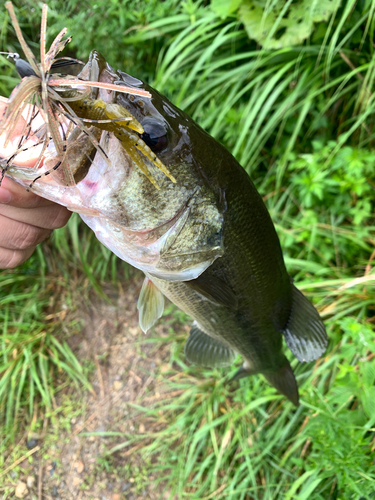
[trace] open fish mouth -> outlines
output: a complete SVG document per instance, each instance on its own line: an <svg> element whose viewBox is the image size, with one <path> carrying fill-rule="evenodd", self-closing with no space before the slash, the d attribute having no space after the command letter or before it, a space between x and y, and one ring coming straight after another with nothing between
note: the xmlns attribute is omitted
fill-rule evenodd
<svg viewBox="0 0 375 500"><path fill-rule="evenodd" d="M121 139L116 131L108 130L102 124L94 123L89 128L90 134L78 127L65 123L59 132L61 138L67 138L64 160L58 167L54 168L59 157L55 140L51 139L38 164L37 172L29 166L39 153L40 120L35 122L27 117L29 129L28 142L23 145L24 161L19 162L19 150L1 161L3 173L34 193L65 206L70 210L78 213L94 232L100 241L123 260L151 275L171 280L192 280L201 274L212 262L223 254L223 217L215 205L214 197L202 186L197 185L195 177L187 178L183 165L173 165L174 175L170 174L166 167L160 168L161 162L156 156L137 148L141 141L139 137ZM132 127L137 129L139 135L143 130L142 124L127 110ZM67 183L64 174L64 164L73 174L74 182ZM111 70L106 67L103 72L106 81ZM109 105L114 96L106 93L105 97ZM191 238L190 232L193 227L197 238ZM203 225L196 224L198 218Z"/></svg>
<svg viewBox="0 0 375 500"><path fill-rule="evenodd" d="M74 186L82 180L88 172L95 156L99 155L111 166L111 160L100 143L102 131L114 134L127 152L129 165L133 168L138 168L158 191L160 187L153 170L162 174L175 184L176 180L173 176L142 139L143 127L123 106L112 103L114 92L109 95L107 90L103 95L107 102L102 99L87 98L81 104L80 100L74 104L85 111L80 113L85 116L104 116L104 119L94 119L77 116L69 104L73 116L68 114L61 108L53 114L55 133L49 136L48 119L43 111L35 105L23 105L22 116L14 112L14 120L21 122L18 127L21 131L17 134L13 125L11 134L5 132L0 135L0 184L5 175L24 183L26 188L40 194L44 191L34 186L41 183L49 185ZM3 130L12 115L9 111L13 104L11 96L5 109L0 131ZM100 78L106 80L105 70ZM117 165L113 165L113 170L117 169ZM83 122L90 122L89 127ZM62 99L65 106L69 105Z"/></svg>
<svg viewBox="0 0 375 500"><path fill-rule="evenodd" d="M30 191L36 182L49 175L60 178L59 184L74 185L84 177L88 168L86 159L90 160L94 151L80 151L82 147L87 150L89 142L109 164L110 161L98 142L98 129L113 132L127 150L134 167L138 167L156 189L161 189L155 177L136 152L139 151L172 182L177 182L173 176L152 150L142 139L143 127L126 108L114 102L116 94L123 93L150 98L151 94L146 90L116 83L117 76L113 71L96 52L92 53L89 61L77 77L64 74L56 74L51 71L74 63L85 64L80 61L65 57L57 57L70 41L71 37L65 38L67 30L63 27L47 52L45 44L48 6L44 3L42 11L40 59L40 64L26 43L17 20L12 3L8 0L5 4L11 18L13 26L27 60L22 60L18 53L8 53L8 57L12 59L21 80L11 94L0 123L0 132L3 136L5 149L12 138L23 114L27 112L16 149L1 165L0 184L7 172L17 177L17 171L9 172L16 159L33 147L37 147L38 154L34 168L38 173L28 185ZM36 131L34 123L37 116L42 117L44 124ZM55 151L46 162L51 140ZM37 143L29 146L31 135L40 139ZM80 165L71 157L81 153ZM98 88L103 92L98 99ZM79 134L86 136L79 141ZM48 168L41 169L42 165L48 165ZM75 147L77 151L69 156Z"/></svg>
<svg viewBox="0 0 375 500"><path fill-rule="evenodd" d="M191 118L146 84L120 71L115 71L98 52L94 51L78 77L56 76L50 72L52 65L62 61L55 57L67 43L63 29L47 53L41 35L41 63L37 63L22 37L11 3L6 2L27 62L12 54L22 81L12 94L0 127L0 134L6 132L5 148L14 134L18 120L23 112L28 112L20 131L20 139L14 152L8 152L1 164L2 172L30 190L79 213L101 242L123 260L144 271L147 275L138 304L141 328L146 332L162 314L165 295L195 320L185 350L187 359L201 366L221 367L230 365L238 352L245 360L237 378L261 372L270 383L297 405L298 387L290 365L282 350L282 334L290 349L301 362L312 361L323 353L327 345L325 328L315 308L291 282L285 266L278 237L267 209L249 177L231 154L197 125ZM38 156L34 170L28 161L27 154ZM43 6L42 33L45 28L47 7ZM33 124L39 114L46 125Z"/></svg>
<svg viewBox="0 0 375 500"><path fill-rule="evenodd" d="M184 154L188 138L188 132L177 125L181 133L173 134L163 116L151 102L154 98L159 102L158 94L153 95L142 82L120 71L115 72L98 52L92 51L88 62L77 77L51 74L49 69L64 62L55 56L61 51L69 40L63 40L66 30L62 30L47 53L41 36L41 63L38 63L23 39L11 3L7 2L6 6L10 13L14 27L27 59L23 62L16 53L11 55L22 80L11 95L0 125L0 133L5 134L1 178L8 176L34 193L65 206L70 210L79 213L103 243L122 259L152 275L172 280L193 280L223 254L223 210L217 203L216 194L201 180L197 182L196 171L190 164L178 159L180 150ZM24 122L20 129L20 137L13 152L6 151L15 131L11 121L20 119L22 114ZM46 24L47 6L43 6L42 31ZM31 157L37 160L33 168Z"/></svg>

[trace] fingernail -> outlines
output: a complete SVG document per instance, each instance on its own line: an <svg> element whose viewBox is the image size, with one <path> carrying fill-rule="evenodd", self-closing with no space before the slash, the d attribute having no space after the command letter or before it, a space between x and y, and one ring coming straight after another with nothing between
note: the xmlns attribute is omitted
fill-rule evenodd
<svg viewBox="0 0 375 500"><path fill-rule="evenodd" d="M0 203L4 203L5 204L10 202L12 198L12 196L11 192L4 188L0 187Z"/></svg>

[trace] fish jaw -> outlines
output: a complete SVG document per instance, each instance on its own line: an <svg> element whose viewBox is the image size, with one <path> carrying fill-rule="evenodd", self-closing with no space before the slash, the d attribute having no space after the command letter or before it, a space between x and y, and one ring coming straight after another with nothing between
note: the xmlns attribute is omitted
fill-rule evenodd
<svg viewBox="0 0 375 500"><path fill-rule="evenodd" d="M57 177L45 176L32 186L34 191L79 213L103 243L121 258L144 271L157 288L197 321L205 333L232 350L223 351L224 363L231 358L231 351L240 353L245 360L245 373L263 373L267 380L294 403L298 404L298 391L292 371L282 352L282 332L286 333L288 343L301 360L315 359L324 346L323 330L319 324L316 330L323 339L319 344L306 328L296 341L306 317L304 313L292 317L292 288L284 263L279 241L266 207L246 173L231 155L187 116L151 88L152 99L148 101L139 96L107 94L101 89L98 97L126 109L140 126L137 131L146 130L147 120L154 120L165 133L166 146L158 152L158 158L172 174L168 179L141 149L139 156L158 184L157 190L137 168L134 136L119 144L119 139L108 131L101 134L100 147L111 160L112 169L98 152L83 179L70 186L61 186ZM121 71L116 72L94 54L91 61L98 61L98 79L102 70L109 83L117 78L127 86L150 88ZM160 299L151 315L141 308L145 329L161 314L162 305ZM224 281L231 293L217 294L210 284L217 279ZM29 181L23 180L24 168L7 171L26 185ZM311 324L317 324L317 317L309 314ZM45 172L46 166L41 163L40 170ZM315 343L316 347L311 355L311 345Z"/></svg>
<svg viewBox="0 0 375 500"><path fill-rule="evenodd" d="M177 256L172 260L164 257L173 243L177 239L188 219L190 212L190 208L185 208L182 214L177 216L171 221L172 225L156 240L157 234L166 228L155 228L147 232L135 232L128 231L109 219L97 216L81 215L82 220L94 231L97 238L118 257L151 276L171 281L187 281L195 279L204 272L221 253L220 246L208 252L207 258L203 257L196 258L194 254L189 259L189 256Z"/></svg>
<svg viewBox="0 0 375 500"><path fill-rule="evenodd" d="M167 209L162 220L153 218L150 222L136 218L145 211L146 201L136 196L139 190L145 189L145 179L136 171L132 170L129 158L114 134L103 134L100 144L111 160L111 165L98 153L83 180L72 186L61 185L56 178L45 176L33 185L33 191L37 194L65 206L70 210L79 213L84 222L93 230L100 241L121 259L142 270L164 279L175 280L190 280L196 278L223 253L222 216L215 207L206 207L213 217L207 219L208 233L195 240L189 239L187 235L194 223L197 213L205 209L200 187L188 190L184 188L173 197L183 204L172 207L173 212ZM29 186L36 173L27 168L12 166L6 174L25 187ZM48 164L43 163L38 173L42 175L49 169ZM210 205L210 198L208 194L205 201ZM116 165L115 169L111 167L112 162ZM208 237L212 242L207 244ZM156 226L152 226L156 222L160 223ZM185 243L181 243L181 237Z"/></svg>
<svg viewBox="0 0 375 500"><path fill-rule="evenodd" d="M112 132L101 132L99 146L104 155L97 151L82 179L67 186L58 170L54 171L58 156L51 140L37 171L23 165L14 164L6 167L6 175L28 189L32 186L33 193L65 206L70 210L78 213L94 231L100 241L123 260L144 271L164 279L173 280L192 280L201 274L219 257L223 255L223 214L210 190L197 182L190 168L182 164L173 165L174 173L180 182L173 184L146 158L150 170L161 186L158 192L143 174L133 167L131 156ZM77 145L77 141L72 144L68 141L65 161L74 172L78 171L82 157L89 156L90 138L82 134L84 139ZM105 79L111 75L106 68ZM195 224L198 218L202 224ZM33 182L37 175L39 180Z"/></svg>

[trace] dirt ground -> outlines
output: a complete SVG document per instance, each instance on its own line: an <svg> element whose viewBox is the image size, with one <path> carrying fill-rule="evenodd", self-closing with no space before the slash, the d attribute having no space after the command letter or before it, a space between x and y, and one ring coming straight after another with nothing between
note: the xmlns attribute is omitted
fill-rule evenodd
<svg viewBox="0 0 375 500"><path fill-rule="evenodd" d="M53 430L53 419L46 418L43 432L28 437L27 445L33 458L32 465L25 459L21 465L24 475L15 477L14 492L15 497L36 500L135 500L142 499L157 500L170 497L168 492L163 492L162 486L154 487L153 482L154 478L145 472L143 460L137 452L137 445L125 446L115 453L105 454L115 446L125 442L127 437L104 435L109 432L141 434L147 432L148 422L138 415L134 417L133 403L151 404L162 396L167 389L156 375L169 367L169 345L165 343L141 343L146 337L139 327L136 303L142 282L140 277L126 282L126 288L119 291L109 290L113 297L112 304L98 299L91 307L83 306L78 314L85 321L80 336L74 336L69 339L70 345L80 361L90 360L94 367L90 379L94 392L77 393L70 387L63 392L69 401L73 401L73 409L78 416L69 419L69 429L63 430L57 439L48 439ZM168 335L168 327L163 323L155 327L154 334L160 337ZM178 325L182 332L185 327ZM58 397L64 399L64 394Z"/></svg>

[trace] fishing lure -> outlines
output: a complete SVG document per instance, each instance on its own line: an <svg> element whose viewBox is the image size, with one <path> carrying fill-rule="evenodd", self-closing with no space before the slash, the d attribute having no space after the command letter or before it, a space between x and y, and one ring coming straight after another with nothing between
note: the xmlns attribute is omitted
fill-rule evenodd
<svg viewBox="0 0 375 500"><path fill-rule="evenodd" d="M157 167L175 183L173 176L139 136L144 132L142 125L125 109L121 105L105 103L100 99L92 98L92 88L126 93L150 98L151 94L146 91L115 84L81 79L75 76L51 74L50 70L70 64L82 63L78 60L66 57L56 57L70 41L71 37L64 39L68 29L62 29L53 42L50 48L46 53L46 31L48 6L43 4L42 12L40 46L40 64L36 59L23 36L11 1L5 3L17 36L27 60L23 60L17 53L8 53L8 57L13 59L17 71L22 79L12 92L6 109L0 123L0 133L5 135L5 148L9 142L20 118L27 113L17 150L1 164L0 183L20 153L32 147L40 146L40 152L33 170L38 169L43 161L47 147L52 139L56 153L54 166L33 179L28 188L30 190L38 179L60 170L59 180L68 187L77 183L66 159L68 146L75 138L77 134L72 132L77 128L88 137L99 153L109 162L111 161L98 143L98 134L93 131L93 127L114 132L116 136L140 151ZM132 154L133 164L139 167L158 190L159 188L153 176L136 155ZM32 132L33 122L40 113L45 125ZM25 143L32 136L40 138L31 146L25 147ZM82 110L79 117L78 109ZM90 123L89 128L84 122Z"/></svg>

